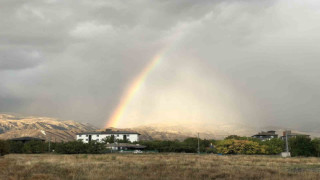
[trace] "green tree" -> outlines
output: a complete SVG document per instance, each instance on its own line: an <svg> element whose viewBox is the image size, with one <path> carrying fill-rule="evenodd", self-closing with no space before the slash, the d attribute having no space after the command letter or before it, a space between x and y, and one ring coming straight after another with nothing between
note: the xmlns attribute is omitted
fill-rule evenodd
<svg viewBox="0 0 320 180"><path fill-rule="evenodd" d="M242 136L234 135L230 135L226 137L225 140L231 139L238 140L247 140L256 142L261 143L261 140L257 138Z"/></svg>
<svg viewBox="0 0 320 180"><path fill-rule="evenodd" d="M218 153L227 154L264 154L265 152L265 146L261 145L257 142L246 140L241 140L229 139L225 139L227 140L222 140L218 142L216 147Z"/></svg>
<svg viewBox="0 0 320 180"><path fill-rule="evenodd" d="M320 155L320 138L316 138L311 141L313 147L314 153L315 156L319 157Z"/></svg>
<svg viewBox="0 0 320 180"><path fill-rule="evenodd" d="M14 141L9 141L10 147L10 152L13 153L23 153L23 149L24 145L21 141L16 141L18 142Z"/></svg>
<svg viewBox="0 0 320 180"><path fill-rule="evenodd" d="M119 139L115 141L118 143L132 143L127 139Z"/></svg>
<svg viewBox="0 0 320 180"><path fill-rule="evenodd" d="M230 135L226 137L223 139L228 140L232 139L239 140L241 139L241 137L237 135Z"/></svg>
<svg viewBox="0 0 320 180"><path fill-rule="evenodd" d="M146 146L146 150L155 150L161 152L179 152L196 153L198 149L198 138L196 138L190 137L192 138L187 138L183 141L173 140L174 141L166 140L162 141L158 140L146 141L140 141L139 143ZM213 140L204 140L200 139L199 141L200 147L200 151L203 152L214 152L212 147L211 149L210 147L211 143L215 143L215 141Z"/></svg>
<svg viewBox="0 0 320 180"><path fill-rule="evenodd" d="M55 151L58 153L65 154L73 154L88 153L88 143L84 143L81 141L74 141L70 142L65 142L57 143L55 147Z"/></svg>
<svg viewBox="0 0 320 180"><path fill-rule="evenodd" d="M0 141L0 156L5 156L3 155L9 154L10 146L9 148L9 143L7 141L1 140Z"/></svg>
<svg viewBox="0 0 320 180"><path fill-rule="evenodd" d="M25 143L23 147L23 153L43 153L48 151L48 147L47 143L40 141L31 141L26 143Z"/></svg>
<svg viewBox="0 0 320 180"><path fill-rule="evenodd" d="M272 139L264 141L261 142L262 145L265 145L266 154L281 154L279 153L283 152L284 146L284 141L280 139L276 138L272 138Z"/></svg>
<svg viewBox="0 0 320 180"><path fill-rule="evenodd" d="M105 143L100 143L95 141L91 141L87 146L88 150L87 149L87 153L94 154L100 154L106 151L106 148Z"/></svg>
<svg viewBox="0 0 320 180"><path fill-rule="evenodd" d="M114 143L115 142L115 138L113 134L112 136L109 136L104 139L104 142L107 143Z"/></svg>
<svg viewBox="0 0 320 180"><path fill-rule="evenodd" d="M54 147L56 153L65 154L98 154L102 153L106 151L105 143L101 143L94 141L92 141L88 143L84 143L81 141L70 141L72 142L67 142L55 143Z"/></svg>
<svg viewBox="0 0 320 180"><path fill-rule="evenodd" d="M291 155L294 156L312 156L314 151L313 150L313 146L310 137L302 136L297 136L289 139L289 143Z"/></svg>

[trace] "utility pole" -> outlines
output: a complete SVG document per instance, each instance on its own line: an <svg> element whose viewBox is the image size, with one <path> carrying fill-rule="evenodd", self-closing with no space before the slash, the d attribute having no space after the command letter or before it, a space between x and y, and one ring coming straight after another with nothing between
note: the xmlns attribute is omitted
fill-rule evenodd
<svg viewBox="0 0 320 180"><path fill-rule="evenodd" d="M288 131L287 130L285 131L286 135L286 152L289 153L288 140Z"/></svg>
<svg viewBox="0 0 320 180"><path fill-rule="evenodd" d="M198 134L198 154L200 154L200 146L199 133Z"/></svg>
<svg viewBox="0 0 320 180"><path fill-rule="evenodd" d="M51 153L51 138L49 138L49 153Z"/></svg>

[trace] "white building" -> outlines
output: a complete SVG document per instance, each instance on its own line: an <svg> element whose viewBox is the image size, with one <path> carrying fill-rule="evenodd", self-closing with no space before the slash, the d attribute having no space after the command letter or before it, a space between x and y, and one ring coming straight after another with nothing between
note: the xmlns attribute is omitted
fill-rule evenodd
<svg viewBox="0 0 320 180"><path fill-rule="evenodd" d="M115 141L120 140L127 140L130 142L135 142L139 141L139 136L140 134L136 132L122 131L114 131L110 129L106 129L106 131L96 132L90 132L78 133L76 136L76 140L81 140L85 143L87 143L91 141L104 142L102 141L108 137L112 137L113 136Z"/></svg>

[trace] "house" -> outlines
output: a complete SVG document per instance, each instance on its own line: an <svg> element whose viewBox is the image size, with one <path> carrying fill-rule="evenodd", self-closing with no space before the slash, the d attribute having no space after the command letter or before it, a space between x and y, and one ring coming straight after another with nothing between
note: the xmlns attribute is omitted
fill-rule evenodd
<svg viewBox="0 0 320 180"><path fill-rule="evenodd" d="M13 138L8 140L10 141L19 142L26 143L32 141L38 141L45 142L45 139L38 138L34 137L21 137L17 138Z"/></svg>
<svg viewBox="0 0 320 180"><path fill-rule="evenodd" d="M257 138L263 141L272 139L273 138L277 138L278 136L279 135L274 132L276 131L271 130L270 131L264 132L265 131L260 132L257 134L252 136L253 138Z"/></svg>
<svg viewBox="0 0 320 180"><path fill-rule="evenodd" d="M287 130L289 131L283 131L283 136L281 136L282 141L283 140L286 140L286 135L287 137L288 135L288 139L289 139L293 137L300 136L310 137L310 135L297 133L292 133L291 130ZM287 135L286 134L287 132Z"/></svg>
<svg viewBox="0 0 320 180"><path fill-rule="evenodd" d="M106 129L105 131L97 132L91 132L77 133L76 136L76 140L80 140L84 142L85 143L92 141L102 142L108 137L113 138L117 143L117 140L124 140L130 142L135 142L139 141L139 136L140 134L136 132L124 131L115 131L111 129Z"/></svg>
<svg viewBox="0 0 320 180"><path fill-rule="evenodd" d="M142 145L137 144L123 143L111 143L106 145L106 147L109 149L117 151L129 151L138 150L142 150L147 147Z"/></svg>

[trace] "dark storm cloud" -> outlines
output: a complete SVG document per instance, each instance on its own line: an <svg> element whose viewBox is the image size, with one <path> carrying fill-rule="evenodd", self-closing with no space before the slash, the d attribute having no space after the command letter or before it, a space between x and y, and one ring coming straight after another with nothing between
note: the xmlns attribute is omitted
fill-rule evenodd
<svg viewBox="0 0 320 180"><path fill-rule="evenodd" d="M187 90L206 107L211 107L210 102L220 100L214 95L210 95L209 90L229 98L221 103L221 112L227 109L237 110L238 120L247 123L255 123L259 126L271 125L290 126L302 129L313 129L300 121L307 119L312 124L320 115L315 107L319 107L319 60L319 38L318 13L319 3L312 1L308 2L292 1L207 1L195 2L193 0L183 1L57 1L53 0L39 1L11 1L0 1L0 111L51 116L88 122L100 126L112 112L125 88L152 58L163 49L170 47L166 55L166 59L148 82L153 82L149 84L155 92L170 95L169 91ZM191 71L189 79L199 79L205 83L193 87L182 83L185 71Z"/></svg>

